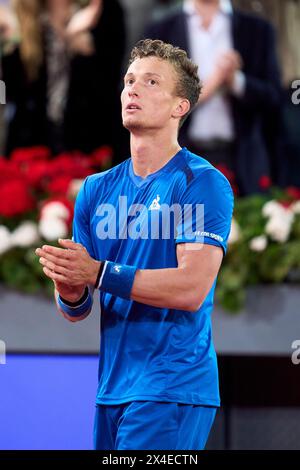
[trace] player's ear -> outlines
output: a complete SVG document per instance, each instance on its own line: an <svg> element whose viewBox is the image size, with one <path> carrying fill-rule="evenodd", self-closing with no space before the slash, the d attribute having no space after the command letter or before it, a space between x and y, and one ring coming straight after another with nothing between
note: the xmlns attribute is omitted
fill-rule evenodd
<svg viewBox="0 0 300 470"><path fill-rule="evenodd" d="M181 118L189 112L190 108L190 103L188 99L182 98L177 102L177 103L172 115L173 117L177 118Z"/></svg>

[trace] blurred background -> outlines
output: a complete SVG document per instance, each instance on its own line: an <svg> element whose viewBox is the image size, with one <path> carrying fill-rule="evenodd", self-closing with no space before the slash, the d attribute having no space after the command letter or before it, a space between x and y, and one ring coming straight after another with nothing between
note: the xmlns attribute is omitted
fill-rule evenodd
<svg viewBox="0 0 300 470"><path fill-rule="evenodd" d="M161 39L185 49L198 66L204 89L198 105L181 130L179 142L213 163L230 180L236 199L228 252L219 277L213 321L214 341L218 355L222 404L208 443L207 449L300 449L300 441L300 54L298 44L300 25L300 0L101 0L0 0L0 449L91 449L94 406L97 384L100 315L97 300L90 317L78 324L70 324L56 313L52 297L53 286L43 275L34 250L45 242L55 244L58 238L70 236L75 198L84 177L109 168L130 157L129 136L121 124L120 93L131 48L141 38Z"/></svg>

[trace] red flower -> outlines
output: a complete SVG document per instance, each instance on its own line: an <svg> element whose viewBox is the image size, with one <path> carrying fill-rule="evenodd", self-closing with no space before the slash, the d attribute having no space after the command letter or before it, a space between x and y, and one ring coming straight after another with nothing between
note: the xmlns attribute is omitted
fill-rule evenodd
<svg viewBox="0 0 300 470"><path fill-rule="evenodd" d="M272 183L272 182L269 176L267 175L262 175L259 180L259 185L260 189L265 190L271 187Z"/></svg>
<svg viewBox="0 0 300 470"><path fill-rule="evenodd" d="M102 146L94 151L91 155L91 161L94 166L101 167L107 167L112 161L112 157L113 153L111 147L107 146Z"/></svg>
<svg viewBox="0 0 300 470"><path fill-rule="evenodd" d="M7 181L13 179L22 179L22 175L21 171L19 167L15 162L11 162L10 160L5 160L1 158L0 159L0 184L2 180L3 181Z"/></svg>
<svg viewBox="0 0 300 470"><path fill-rule="evenodd" d="M50 177L50 170L49 166L50 162L48 161L32 161L27 164L23 169L24 174L26 180L29 185L35 188L43 188Z"/></svg>
<svg viewBox="0 0 300 470"><path fill-rule="evenodd" d="M291 187L293 186L286 188L286 192L289 197L294 200L300 200L300 189L296 187Z"/></svg>
<svg viewBox="0 0 300 470"><path fill-rule="evenodd" d="M76 152L73 153L65 153L61 154L53 160L51 162L51 173L54 177L63 176L61 175L69 176L73 178L84 178L93 172L90 166L90 162L87 157L83 157Z"/></svg>
<svg viewBox="0 0 300 470"><path fill-rule="evenodd" d="M20 148L16 149L11 153L10 158L13 161L20 163L26 163L33 160L44 160L49 158L51 154L50 150L46 147L42 146L34 146L36 147Z"/></svg>
<svg viewBox="0 0 300 470"><path fill-rule="evenodd" d="M71 155L73 159L77 159L84 160L88 158L88 157L89 156L84 153L78 150L73 150L71 153Z"/></svg>
<svg viewBox="0 0 300 470"><path fill-rule="evenodd" d="M63 175L64 176L57 177L50 181L47 187L48 192L53 195L66 195L68 191L70 184L72 180L72 177Z"/></svg>
<svg viewBox="0 0 300 470"><path fill-rule="evenodd" d="M0 215L7 217L11 217L23 214L29 211L34 208L35 202L33 198L25 181L20 179L14 179L6 182L2 182L0 186Z"/></svg>
<svg viewBox="0 0 300 470"><path fill-rule="evenodd" d="M286 200L281 200L277 201L286 209L289 209L291 205L291 202Z"/></svg>

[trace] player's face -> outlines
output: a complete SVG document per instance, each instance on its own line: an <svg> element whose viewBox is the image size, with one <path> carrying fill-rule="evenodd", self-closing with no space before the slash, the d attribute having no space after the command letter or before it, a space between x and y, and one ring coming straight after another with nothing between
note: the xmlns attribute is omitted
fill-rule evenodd
<svg viewBox="0 0 300 470"><path fill-rule="evenodd" d="M124 78L124 88L121 96L123 125L130 131L139 130L160 129L167 126L174 117L174 111L178 102L178 98L175 94L176 72L173 67L169 62L153 57L146 57L148 58L137 59L131 64Z"/></svg>

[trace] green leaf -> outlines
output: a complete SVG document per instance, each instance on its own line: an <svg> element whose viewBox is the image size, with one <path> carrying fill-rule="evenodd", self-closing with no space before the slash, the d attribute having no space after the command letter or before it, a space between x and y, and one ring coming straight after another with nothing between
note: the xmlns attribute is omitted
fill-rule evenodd
<svg viewBox="0 0 300 470"><path fill-rule="evenodd" d="M217 288L216 293L216 298L221 307L226 311L232 313L238 313L242 308L245 302L246 293L244 289L232 290L226 290L222 291L221 289Z"/></svg>

